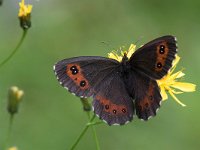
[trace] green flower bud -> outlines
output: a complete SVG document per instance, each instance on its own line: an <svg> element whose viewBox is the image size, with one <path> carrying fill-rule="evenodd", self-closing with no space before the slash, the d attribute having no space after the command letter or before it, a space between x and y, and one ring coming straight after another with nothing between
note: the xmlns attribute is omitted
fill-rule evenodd
<svg viewBox="0 0 200 150"><path fill-rule="evenodd" d="M3 0L0 0L0 7L3 3Z"/></svg>
<svg viewBox="0 0 200 150"><path fill-rule="evenodd" d="M91 106L87 98L80 98L83 106L83 110L86 111L91 111Z"/></svg>
<svg viewBox="0 0 200 150"><path fill-rule="evenodd" d="M31 16L30 14L26 16L19 17L21 29L22 28L25 30L31 27L31 18L30 20Z"/></svg>
<svg viewBox="0 0 200 150"><path fill-rule="evenodd" d="M10 88L8 92L8 104L7 108L9 113L12 115L13 115L18 112L19 103L20 103L23 97L24 93L21 89L20 91L19 88L15 86L14 86Z"/></svg>

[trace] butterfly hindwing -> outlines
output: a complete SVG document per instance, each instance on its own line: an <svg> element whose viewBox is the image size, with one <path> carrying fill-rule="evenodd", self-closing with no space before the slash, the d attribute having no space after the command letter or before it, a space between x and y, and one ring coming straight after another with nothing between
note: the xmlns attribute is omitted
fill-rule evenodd
<svg viewBox="0 0 200 150"><path fill-rule="evenodd" d="M146 44L140 48L132 55L130 59L130 63L132 66L134 68L144 73L150 77L154 79L159 79L166 75L169 69L171 68L173 60L174 60L176 52L177 52L176 39L175 37L168 35L170 36L164 36L156 39Z"/></svg>
<svg viewBox="0 0 200 150"><path fill-rule="evenodd" d="M93 97L93 107L94 111L99 117L99 118L103 120L110 125L118 124L121 125L127 123L133 119L134 109L134 107L133 102L126 89L123 81L117 72L118 71L113 71L113 73L112 73L103 80L101 84L97 85L95 89L96 93Z"/></svg>
<svg viewBox="0 0 200 150"><path fill-rule="evenodd" d="M144 74L135 70L131 70L133 71L130 71L126 79L124 79L127 89L131 96L135 101L135 105L136 113L137 117L144 120L148 120L149 117L154 116L156 115L156 111L160 106L161 99L160 91L158 87L157 82L154 80L153 80Z"/></svg>
<svg viewBox="0 0 200 150"><path fill-rule="evenodd" d="M156 81L150 79L148 83L147 91L145 92L146 94L144 95L144 92L142 95L141 91L138 91L137 95L135 100L136 114L140 119L147 120L151 117L156 115L157 110L159 109L161 100L162 100Z"/></svg>
<svg viewBox="0 0 200 150"><path fill-rule="evenodd" d="M58 80L62 86L69 90L70 92L75 94L76 96L83 97L89 97L93 95L94 93L93 87L99 82L111 71L118 65L118 62L114 60L102 57L90 56L81 56L83 57L78 57L66 59L60 61L54 65L54 70Z"/></svg>

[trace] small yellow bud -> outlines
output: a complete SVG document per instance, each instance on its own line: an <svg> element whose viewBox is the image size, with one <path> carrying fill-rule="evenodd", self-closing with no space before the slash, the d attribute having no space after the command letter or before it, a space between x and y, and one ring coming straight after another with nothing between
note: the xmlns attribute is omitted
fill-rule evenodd
<svg viewBox="0 0 200 150"><path fill-rule="evenodd" d="M19 11L18 16L20 21L20 25L24 30L30 28L31 26L31 17L32 5L25 5L25 4L24 0L22 0L19 4Z"/></svg>
<svg viewBox="0 0 200 150"><path fill-rule="evenodd" d="M17 147L11 147L7 150L18 150Z"/></svg>
<svg viewBox="0 0 200 150"><path fill-rule="evenodd" d="M19 103L20 103L23 97L24 93L21 89L20 91L19 88L15 86L14 86L10 88L8 94L8 106L7 108L9 113L12 115L18 112Z"/></svg>

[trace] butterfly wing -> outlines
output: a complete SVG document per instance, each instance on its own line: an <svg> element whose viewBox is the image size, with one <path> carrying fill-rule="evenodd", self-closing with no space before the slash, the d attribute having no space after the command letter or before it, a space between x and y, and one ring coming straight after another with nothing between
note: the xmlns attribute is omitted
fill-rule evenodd
<svg viewBox="0 0 200 150"><path fill-rule="evenodd" d="M131 97L129 95L125 87L125 85L122 78L119 75L119 71L115 70L103 80L103 82L96 86L94 90L96 91L95 95L93 97L93 108L95 113L100 119L104 120L107 124L112 125L122 125L127 123L133 119L134 110L133 101Z"/></svg>
<svg viewBox="0 0 200 150"><path fill-rule="evenodd" d="M140 48L131 56L130 61L131 66L136 69L144 73L150 77L154 79L159 79L166 75L168 71L171 67L172 66L172 62L174 59L177 52L176 39L175 37L168 35L170 36L164 36L156 39L146 44Z"/></svg>
<svg viewBox="0 0 200 150"><path fill-rule="evenodd" d="M128 90L132 98L135 99L135 104L136 114L140 119L147 120L152 116L155 116L156 114L157 109L160 107L161 98L160 91L157 84L155 80L153 80L147 76L135 70L131 70L133 71L130 71L126 78L124 80L126 84Z"/></svg>
<svg viewBox="0 0 200 150"><path fill-rule="evenodd" d="M119 75L119 62L115 61L116 60L109 59L102 57L77 57L63 60L55 64L54 68L57 78L61 85L68 89L72 93L80 97L88 97L93 96L93 100L92 105L93 105L94 113L98 115L100 119L101 119L108 123L109 125L118 124L122 125L132 120L134 112L133 102L126 89L123 81ZM84 84L80 83L84 80Z"/></svg>
<svg viewBox="0 0 200 150"><path fill-rule="evenodd" d="M119 62L115 61L115 60L102 57L90 56L81 56L83 57L78 57L66 59L60 61L54 65L54 70L58 80L62 86L69 90L69 92L73 93L77 96L86 98L92 96L94 93L94 89L95 85L98 85L108 74L119 65Z"/></svg>

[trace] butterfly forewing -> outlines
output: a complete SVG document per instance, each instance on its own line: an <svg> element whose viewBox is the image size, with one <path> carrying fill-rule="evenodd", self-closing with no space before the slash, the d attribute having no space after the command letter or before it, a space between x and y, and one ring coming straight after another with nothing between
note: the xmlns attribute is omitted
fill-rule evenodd
<svg viewBox="0 0 200 150"><path fill-rule="evenodd" d="M175 59L175 56L177 52L176 42L176 38L173 36L169 36L164 36L156 39L146 44L140 48L134 53L130 59L130 63L133 68L144 73L150 77L154 79L159 79L166 75L169 69L171 68L173 60Z"/></svg>
<svg viewBox="0 0 200 150"><path fill-rule="evenodd" d="M119 73L119 62L111 59L100 57L78 57L76 58L72 58L63 60L57 63L54 68L58 81L66 88L72 93L80 97L86 97L93 96L93 103L92 101L94 111L99 117L101 119L108 123L109 125L118 124L122 125L132 120L134 112L134 108L132 99L128 94L125 88L123 81L120 77L118 73ZM85 81L85 84L81 83L81 81Z"/></svg>
<svg viewBox="0 0 200 150"><path fill-rule="evenodd" d="M89 56L81 56L83 57L78 57L66 59L62 60L55 64L54 69L56 75L58 80L62 86L69 90L70 92L75 94L76 96L83 97L89 97L93 95L94 93L93 87L97 84L102 81L105 75L106 75L115 68L119 64L117 61L110 59L102 57Z"/></svg>

